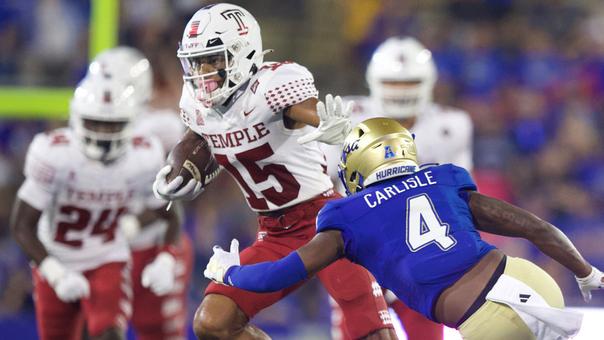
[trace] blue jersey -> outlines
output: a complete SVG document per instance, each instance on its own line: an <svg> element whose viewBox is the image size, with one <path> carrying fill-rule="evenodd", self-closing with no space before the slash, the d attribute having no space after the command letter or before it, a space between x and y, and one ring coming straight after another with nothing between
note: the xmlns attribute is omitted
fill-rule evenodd
<svg viewBox="0 0 604 340"><path fill-rule="evenodd" d="M466 170L450 164L421 169L414 174L397 177L373 185L356 194L344 199L331 201L326 204L317 217L317 232L335 229L341 231L345 246L345 256L368 269L382 286L391 290L411 308L433 320L433 308L440 293L456 281L494 247L481 239L474 225L470 209L466 201L460 193L466 190L476 190L476 186Z"/></svg>

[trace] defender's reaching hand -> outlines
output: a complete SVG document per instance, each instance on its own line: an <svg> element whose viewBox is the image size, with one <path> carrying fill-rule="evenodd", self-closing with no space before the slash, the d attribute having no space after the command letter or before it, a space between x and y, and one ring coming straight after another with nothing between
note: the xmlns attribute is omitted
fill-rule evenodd
<svg viewBox="0 0 604 340"><path fill-rule="evenodd" d="M601 271L594 267L592 267L591 273L587 276L583 278L575 278L578 284L585 302L589 302L592 298L591 291L598 289L604 289L604 275Z"/></svg>
<svg viewBox="0 0 604 340"><path fill-rule="evenodd" d="M215 245L213 249L214 253L204 271L204 276L209 279L221 284L232 285L227 281L225 283L225 275L231 267L240 265L239 248L239 243L237 239L233 239L231 243L229 252L225 251L219 246Z"/></svg>

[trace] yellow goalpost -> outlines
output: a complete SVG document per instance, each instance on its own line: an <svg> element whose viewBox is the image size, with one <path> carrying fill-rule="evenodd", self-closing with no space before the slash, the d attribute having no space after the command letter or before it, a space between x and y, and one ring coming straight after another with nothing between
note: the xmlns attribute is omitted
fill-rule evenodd
<svg viewBox="0 0 604 340"><path fill-rule="evenodd" d="M59 87L24 87L0 86L0 118L15 118L28 119L32 118L53 119L66 119L68 115L68 104L73 92L73 88ZM91 0L89 52L89 58L91 59L102 50L115 46L118 41L119 9L119 0Z"/></svg>

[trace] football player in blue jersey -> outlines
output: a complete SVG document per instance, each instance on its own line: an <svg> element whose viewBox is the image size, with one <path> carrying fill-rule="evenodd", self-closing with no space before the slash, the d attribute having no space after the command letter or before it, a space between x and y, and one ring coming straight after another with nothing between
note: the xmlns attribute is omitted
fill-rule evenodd
<svg viewBox="0 0 604 340"><path fill-rule="evenodd" d="M480 194L468 172L453 164L418 166L413 136L396 121L384 118L373 118L360 123L347 137L341 159L340 177L350 197L327 203L317 217L317 235L307 244L279 261L240 266L237 240L232 240L230 253L217 246L203 275L217 282L247 290L265 292L279 290L304 280L339 258L345 257L363 266L372 272L381 286L391 290L410 307L430 319L458 329L465 339L554 339L571 337L579 331L582 314L564 309L563 294L553 278L535 264L523 259L508 256L480 238L479 230L505 236L525 238L575 274L581 293L587 303L591 298L591 290L604 288L604 274L585 260L565 235L553 225L522 209L499 200Z"/></svg>

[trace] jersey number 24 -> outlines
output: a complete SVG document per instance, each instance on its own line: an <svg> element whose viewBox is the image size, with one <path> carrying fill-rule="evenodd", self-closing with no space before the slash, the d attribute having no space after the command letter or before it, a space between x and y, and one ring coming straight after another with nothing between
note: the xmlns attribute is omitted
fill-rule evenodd
<svg viewBox="0 0 604 340"><path fill-rule="evenodd" d="M406 203L406 241L407 245L412 252L415 252L430 244L435 243L440 248L445 251L450 249L457 243L455 239L449 235L449 225L442 222L436 211L432 202L427 194L422 194L417 196L409 197Z"/></svg>

